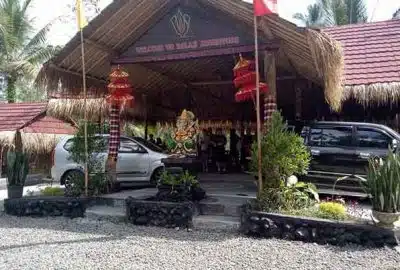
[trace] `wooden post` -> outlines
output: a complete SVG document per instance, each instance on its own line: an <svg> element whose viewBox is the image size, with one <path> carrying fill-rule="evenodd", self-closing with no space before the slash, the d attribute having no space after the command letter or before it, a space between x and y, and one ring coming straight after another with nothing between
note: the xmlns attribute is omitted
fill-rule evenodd
<svg viewBox="0 0 400 270"><path fill-rule="evenodd" d="M295 84L294 88L295 92L295 121L303 119L302 118L302 84L298 81L296 81Z"/></svg>
<svg viewBox="0 0 400 270"><path fill-rule="evenodd" d="M148 112L147 101L147 97L148 96L144 95L142 96L145 110L145 132L144 137L145 135L144 139L147 140L148 138Z"/></svg>

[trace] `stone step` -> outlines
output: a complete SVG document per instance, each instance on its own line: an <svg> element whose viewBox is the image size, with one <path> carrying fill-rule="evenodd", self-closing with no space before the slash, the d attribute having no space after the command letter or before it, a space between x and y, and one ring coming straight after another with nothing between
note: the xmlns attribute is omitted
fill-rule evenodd
<svg viewBox="0 0 400 270"><path fill-rule="evenodd" d="M203 215L198 215L200 216L195 216L193 219L193 228L196 230L202 230L223 231L236 231L238 230L240 225L240 221L238 217L221 216Z"/></svg>
<svg viewBox="0 0 400 270"><path fill-rule="evenodd" d="M205 215L198 215L193 218L193 229L198 230L226 231L237 231L240 225L239 217L227 216ZM109 221L115 223L126 222L126 216L125 207L119 206L120 207L115 207L103 205L90 206L92 207L87 208L86 213L86 218L89 220L98 220Z"/></svg>

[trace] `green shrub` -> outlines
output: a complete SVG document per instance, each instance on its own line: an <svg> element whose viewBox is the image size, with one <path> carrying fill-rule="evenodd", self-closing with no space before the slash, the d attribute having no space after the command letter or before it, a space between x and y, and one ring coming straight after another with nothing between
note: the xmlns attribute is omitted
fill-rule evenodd
<svg viewBox="0 0 400 270"><path fill-rule="evenodd" d="M305 173L308 168L310 161L310 155L300 136L293 132L288 131L282 117L279 112L274 112L267 132L265 136L263 136L261 144L262 160L262 171L263 181L262 186L258 189L271 188L279 188L281 184L281 181L285 181L289 176L295 175L301 175ZM257 143L253 143L251 169L255 174L258 170L258 164Z"/></svg>
<svg viewBox="0 0 400 270"><path fill-rule="evenodd" d="M89 178L88 189L88 196L96 196L107 192L108 185L107 176L104 172L103 156L107 151L107 141L101 137L97 136L100 128L99 125L92 123L87 123L87 130L88 154L88 162L87 162ZM84 123L81 121L77 132L73 138L71 146L69 150L70 154L70 159L79 164L83 165L85 162L85 146L84 127ZM76 197L81 196L85 191L85 183L83 174L76 174L71 181L71 182L66 185L66 195Z"/></svg>
<svg viewBox="0 0 400 270"><path fill-rule="evenodd" d="M335 202L322 202L318 207L317 217L328 219L341 220L343 220L347 218L347 214L345 205Z"/></svg>
<svg viewBox="0 0 400 270"><path fill-rule="evenodd" d="M58 187L46 187L45 189L41 190L41 194L44 196L64 196L64 190L62 188Z"/></svg>

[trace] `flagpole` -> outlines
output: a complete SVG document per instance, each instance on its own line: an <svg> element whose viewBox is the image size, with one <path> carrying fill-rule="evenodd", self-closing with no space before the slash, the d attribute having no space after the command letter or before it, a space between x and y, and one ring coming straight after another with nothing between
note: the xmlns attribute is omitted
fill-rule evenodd
<svg viewBox="0 0 400 270"><path fill-rule="evenodd" d="M256 80L256 102L257 124L257 147L258 169L258 192L260 195L263 189L262 174L262 162L261 139L261 121L260 116L261 118L260 111L260 82L259 65L259 61L258 38L258 30L257 17L258 16L254 15L254 27L255 49L255 58Z"/></svg>
<svg viewBox="0 0 400 270"><path fill-rule="evenodd" d="M88 172L88 148L87 127L87 98L86 79L85 60L84 53L85 55L84 44L83 29L84 28L80 27L81 47L82 69L83 86L84 98L84 137L85 159L84 166L85 188L85 196L88 196L88 183L89 179Z"/></svg>

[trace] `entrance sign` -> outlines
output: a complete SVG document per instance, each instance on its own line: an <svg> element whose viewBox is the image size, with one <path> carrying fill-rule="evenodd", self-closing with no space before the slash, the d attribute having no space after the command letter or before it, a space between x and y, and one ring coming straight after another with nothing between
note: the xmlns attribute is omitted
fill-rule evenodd
<svg viewBox="0 0 400 270"><path fill-rule="evenodd" d="M204 56L212 54L217 55L209 51L214 51L215 53L224 54L222 50L229 49L229 54L233 52L235 48L254 46L254 40L253 33L249 31L249 27L224 14L210 7L196 7L190 5L179 5L172 9L153 27L129 48L117 59L113 62L129 62L129 59L134 62L145 61L152 61L172 59L180 59Z"/></svg>

